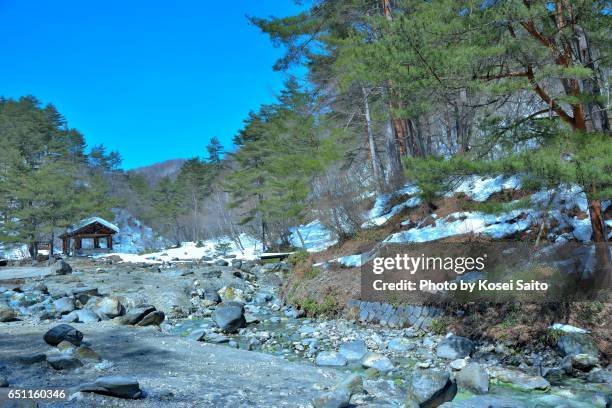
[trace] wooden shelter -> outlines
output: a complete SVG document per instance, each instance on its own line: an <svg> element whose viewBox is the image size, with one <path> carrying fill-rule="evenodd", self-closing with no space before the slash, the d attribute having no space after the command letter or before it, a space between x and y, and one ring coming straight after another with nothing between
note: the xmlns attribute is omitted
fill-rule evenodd
<svg viewBox="0 0 612 408"><path fill-rule="evenodd" d="M91 217L83 220L63 234L58 237L62 240L62 252L68 255L83 255L99 253L111 252L113 247L113 235L119 232L119 228L113 224L101 218L95 217ZM88 246L84 246L84 240L92 239L93 245Z"/></svg>

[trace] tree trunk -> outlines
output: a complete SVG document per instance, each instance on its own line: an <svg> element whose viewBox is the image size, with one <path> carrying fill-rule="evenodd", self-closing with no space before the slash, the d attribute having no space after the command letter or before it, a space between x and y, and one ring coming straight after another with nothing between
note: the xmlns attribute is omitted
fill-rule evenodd
<svg viewBox="0 0 612 408"><path fill-rule="evenodd" d="M296 227L296 232L300 241L301 245L303 249L307 249L306 248L305 242L300 231L299 232L299 227L300 226Z"/></svg>
<svg viewBox="0 0 612 408"><path fill-rule="evenodd" d="M394 189L401 187L403 180L403 173L398 145L395 134L390 102L386 107L386 120L384 128L384 136L387 156L386 165L387 170L385 179L387 184ZM386 86L383 86L383 98L388 98L388 90Z"/></svg>
<svg viewBox="0 0 612 408"><path fill-rule="evenodd" d="M383 191L383 178L381 174L381 169L382 167L378 157L372 127L370 111L368 99L368 93L365 88L366 87L361 87L363 95L364 110L370 155L374 180L376 189L379 193Z"/></svg>

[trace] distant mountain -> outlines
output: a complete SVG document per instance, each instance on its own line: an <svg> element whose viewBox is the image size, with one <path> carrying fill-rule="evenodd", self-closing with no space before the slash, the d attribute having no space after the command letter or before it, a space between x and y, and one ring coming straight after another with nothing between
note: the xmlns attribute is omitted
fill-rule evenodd
<svg viewBox="0 0 612 408"><path fill-rule="evenodd" d="M143 175L148 182L152 185L156 184L160 180L165 177L169 177L175 179L179 173L182 166L187 160L185 159L173 159L138 168L129 171Z"/></svg>

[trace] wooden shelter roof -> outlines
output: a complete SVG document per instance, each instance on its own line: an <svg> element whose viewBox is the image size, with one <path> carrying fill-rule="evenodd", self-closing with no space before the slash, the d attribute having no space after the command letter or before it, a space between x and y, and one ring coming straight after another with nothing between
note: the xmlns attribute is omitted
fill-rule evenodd
<svg viewBox="0 0 612 408"><path fill-rule="evenodd" d="M88 235L92 234L101 235L112 235L119 232L119 228L115 225L99 217L93 217L82 220L66 232L60 236L60 238L71 237L78 235Z"/></svg>

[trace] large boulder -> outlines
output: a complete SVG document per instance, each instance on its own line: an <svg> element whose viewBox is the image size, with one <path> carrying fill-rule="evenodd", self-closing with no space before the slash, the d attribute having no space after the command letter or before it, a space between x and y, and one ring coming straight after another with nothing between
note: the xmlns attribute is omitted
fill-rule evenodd
<svg viewBox="0 0 612 408"><path fill-rule="evenodd" d="M315 408L344 408L349 407L351 395L347 389L342 388L338 388L323 393L313 399L312 403Z"/></svg>
<svg viewBox="0 0 612 408"><path fill-rule="evenodd" d="M455 396L457 392L457 384L450 379L450 375L447 371L424 370L419 370L414 375L408 387L408 392L405 407L432 408L437 407L446 402L451 401Z"/></svg>
<svg viewBox="0 0 612 408"><path fill-rule="evenodd" d="M104 395L107 395L120 398L131 399L139 399L142 395L138 381L132 378L121 376L107 376L99 378L92 383L83 384L78 387L78 391L85 392L92 392Z"/></svg>
<svg viewBox="0 0 612 408"><path fill-rule="evenodd" d="M343 355L348 361L360 361L368 352L368 348L363 340L354 340L356 341L347 342L340 345L339 349L339 353Z"/></svg>
<svg viewBox="0 0 612 408"><path fill-rule="evenodd" d="M489 387L489 376L484 367L476 363L470 363L455 375L456 381L460 389L464 389L472 392L476 394L484 394L488 393Z"/></svg>
<svg viewBox="0 0 612 408"><path fill-rule="evenodd" d="M117 298L113 297L107 297L102 299L97 303L95 311L98 315L111 319L124 314L125 312L125 308Z"/></svg>
<svg viewBox="0 0 612 408"><path fill-rule="evenodd" d="M498 380L498 381L510 384L524 391L543 390L550 388L550 384L547 380L540 376L532 376L516 369L512 369L503 367L495 367L488 367L488 372L490 376Z"/></svg>
<svg viewBox="0 0 612 408"><path fill-rule="evenodd" d="M142 305L132 309L129 309L127 313L118 319L118 323L126 325L134 325L141 321L145 316L157 310L153 305Z"/></svg>
<svg viewBox="0 0 612 408"><path fill-rule="evenodd" d="M165 315L163 311L154 311L144 316L142 320L137 323L138 326L159 326L165 319Z"/></svg>
<svg viewBox="0 0 612 408"><path fill-rule="evenodd" d="M472 341L464 337L452 335L439 342L436 353L438 357L453 360L468 357L474 349L475 345Z"/></svg>
<svg viewBox="0 0 612 408"><path fill-rule="evenodd" d="M94 287L84 287L80 288L74 289L72 293L76 300L77 299L81 304L81 305L85 305L89 300L92 296L93 297L99 296L99 293L98 288Z"/></svg>
<svg viewBox="0 0 612 408"><path fill-rule="evenodd" d="M572 356L580 354L586 354L597 358L599 356L599 352L597 346L588 334L578 333L566 333L559 338L556 345L560 353L564 356Z"/></svg>
<svg viewBox="0 0 612 408"><path fill-rule="evenodd" d="M81 344L83 338L83 334L72 326L65 324L60 324L47 331L43 338L46 343L53 346L57 346L60 342L65 340L77 346Z"/></svg>
<svg viewBox="0 0 612 408"><path fill-rule="evenodd" d="M476 395L460 401L447 402L441 405L440 408L512 408L525 408L527 407L523 402L503 396L486 396Z"/></svg>
<svg viewBox="0 0 612 408"><path fill-rule="evenodd" d="M243 305L237 302L225 302L218 304L212 315L213 320L221 330L227 333L235 333L241 328L246 327L246 320L244 316L244 309Z"/></svg>

